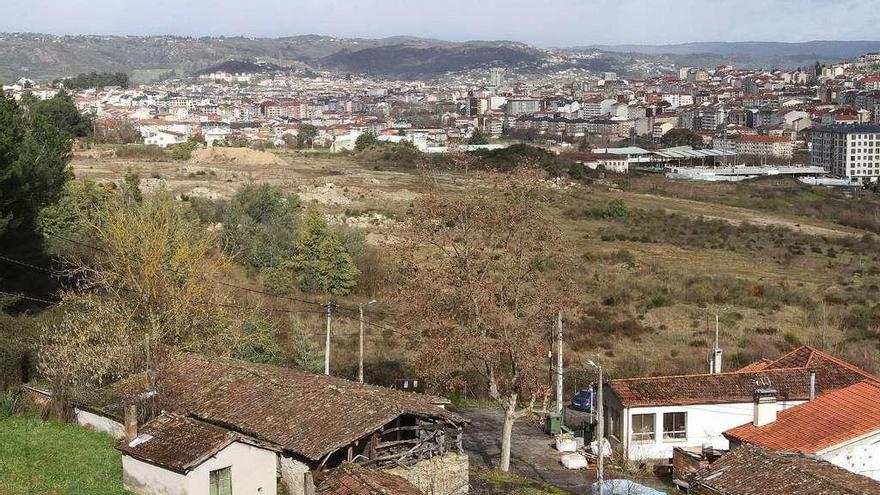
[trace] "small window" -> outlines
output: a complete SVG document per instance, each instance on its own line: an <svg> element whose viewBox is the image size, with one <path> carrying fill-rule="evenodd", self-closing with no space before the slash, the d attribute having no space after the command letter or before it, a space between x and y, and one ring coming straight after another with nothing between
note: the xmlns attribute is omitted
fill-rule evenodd
<svg viewBox="0 0 880 495"><path fill-rule="evenodd" d="M636 414L632 415L632 440L635 442L653 442L655 438L655 419L656 415L652 413L653 414Z"/></svg>
<svg viewBox="0 0 880 495"><path fill-rule="evenodd" d="M686 439L686 412L674 412L672 413L664 413L663 418L663 439Z"/></svg>
<svg viewBox="0 0 880 495"><path fill-rule="evenodd" d="M232 495L231 474L231 468L228 467L220 469L216 470L210 472L210 484L209 495Z"/></svg>

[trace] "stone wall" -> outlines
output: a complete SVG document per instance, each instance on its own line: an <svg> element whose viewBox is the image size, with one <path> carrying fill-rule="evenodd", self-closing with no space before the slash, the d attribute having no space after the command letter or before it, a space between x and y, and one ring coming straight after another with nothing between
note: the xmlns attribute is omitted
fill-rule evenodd
<svg viewBox="0 0 880 495"><path fill-rule="evenodd" d="M460 495L467 494L469 485L469 464L468 457L464 454L450 452L441 456L422 461L409 468L400 467L384 470L388 473L399 476L407 480L427 495Z"/></svg>

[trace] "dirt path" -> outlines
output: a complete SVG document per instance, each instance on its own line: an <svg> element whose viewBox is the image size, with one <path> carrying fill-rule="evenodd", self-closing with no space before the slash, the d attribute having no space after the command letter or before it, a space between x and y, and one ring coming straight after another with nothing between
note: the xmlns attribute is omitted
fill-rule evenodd
<svg viewBox="0 0 880 495"><path fill-rule="evenodd" d="M622 192L597 191L594 196L601 199L622 199L630 205L645 209L662 209L666 211L688 215L721 220L736 224L748 223L757 225L785 227L809 235L836 237L861 236L864 232L815 219L784 215L762 211L685 199L638 193Z"/></svg>
<svg viewBox="0 0 880 495"><path fill-rule="evenodd" d="M559 462L560 453L555 450L553 439L535 426L521 419L515 423L512 442L511 469L515 474L554 485L575 493L585 493L589 483L595 482L595 470L567 470ZM490 409L467 408L455 410L471 421L464 434L464 446L471 462L490 467L496 466L500 458L500 443L502 424L502 414L500 410Z"/></svg>

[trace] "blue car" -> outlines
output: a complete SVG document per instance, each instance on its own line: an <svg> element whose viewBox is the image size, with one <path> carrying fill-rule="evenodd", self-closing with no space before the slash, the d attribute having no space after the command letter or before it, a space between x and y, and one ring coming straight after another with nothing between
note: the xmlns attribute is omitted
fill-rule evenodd
<svg viewBox="0 0 880 495"><path fill-rule="evenodd" d="M572 397L570 407L577 410L586 411L591 411L593 402L593 389L585 389L580 391Z"/></svg>

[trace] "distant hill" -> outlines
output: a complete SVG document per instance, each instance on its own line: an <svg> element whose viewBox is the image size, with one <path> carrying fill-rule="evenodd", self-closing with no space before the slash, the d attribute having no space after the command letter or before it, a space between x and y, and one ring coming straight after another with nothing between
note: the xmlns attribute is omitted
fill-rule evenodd
<svg viewBox="0 0 880 495"><path fill-rule="evenodd" d="M228 61L213 65L197 71L193 74L198 75L209 74L217 72L223 72L231 74L252 74L256 73L278 71L284 69L276 64L264 62L256 62L233 60Z"/></svg>
<svg viewBox="0 0 880 495"><path fill-rule="evenodd" d="M446 44L439 46L425 46L405 44L367 48L358 50L343 50L320 60L322 64L333 68L353 72L404 78L415 78L434 77L448 72L466 70L492 65L503 66L515 66L520 64L536 62L542 58L543 53L536 49L520 44L472 42L457 44Z"/></svg>
<svg viewBox="0 0 880 495"><path fill-rule="evenodd" d="M634 44L612 45L592 45L585 47L605 51L659 55L663 54L674 55L714 54L719 55L742 55L757 58L802 57L845 59L854 58L864 53L880 51L880 41L810 41L796 43L774 42L698 42L662 45L642 45Z"/></svg>
<svg viewBox="0 0 880 495"><path fill-rule="evenodd" d="M279 38L140 36L62 36L26 33L0 33L0 81L11 81L23 77L45 81L86 72L128 72L135 82L147 80L152 76L174 71L180 74L199 73L231 60L259 62L285 68L318 67L393 77L433 77L448 71L462 70L493 63L509 65L540 59L542 51L523 44L504 41L473 42L459 43L402 36L383 39L342 38L312 35Z"/></svg>

